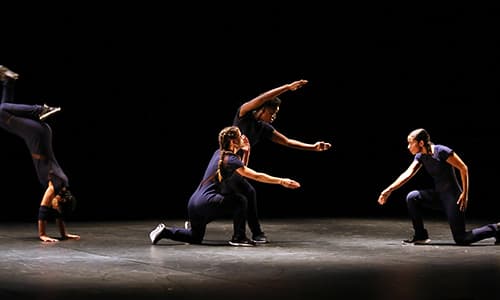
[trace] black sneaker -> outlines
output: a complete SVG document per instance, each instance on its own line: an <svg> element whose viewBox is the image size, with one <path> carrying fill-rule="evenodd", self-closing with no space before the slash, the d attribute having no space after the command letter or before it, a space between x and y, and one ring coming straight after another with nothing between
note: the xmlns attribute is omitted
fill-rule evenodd
<svg viewBox="0 0 500 300"><path fill-rule="evenodd" d="M235 246L239 246L248 247L255 246L256 244L255 242L247 238L240 239L232 238L229 242L230 245Z"/></svg>
<svg viewBox="0 0 500 300"><path fill-rule="evenodd" d="M17 80L19 76L20 75L12 71L6 67L2 65L0 65L0 81L4 81L7 77L11 79Z"/></svg>
<svg viewBox="0 0 500 300"><path fill-rule="evenodd" d="M155 244L163 237L162 234L166 226L162 223L160 223L154 230L150 232L149 237L153 245Z"/></svg>
<svg viewBox="0 0 500 300"><path fill-rule="evenodd" d="M414 236L410 239L407 239L402 241L403 244L421 245L431 244L430 243L431 241L432 240L427 237L422 238L418 238Z"/></svg>
<svg viewBox="0 0 500 300"><path fill-rule="evenodd" d="M43 120L49 116L61 110L61 108L59 107L50 107L45 104L44 103L42 110L39 115L39 119L42 121Z"/></svg>
<svg viewBox="0 0 500 300"><path fill-rule="evenodd" d="M256 235L252 236L252 240L257 244L264 244L269 243L269 241L267 237L264 233L263 233Z"/></svg>

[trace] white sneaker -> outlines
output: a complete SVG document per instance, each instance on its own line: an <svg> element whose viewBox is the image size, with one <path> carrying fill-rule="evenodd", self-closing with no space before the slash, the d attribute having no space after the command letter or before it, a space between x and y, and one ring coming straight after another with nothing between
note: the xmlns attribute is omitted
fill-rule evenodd
<svg viewBox="0 0 500 300"><path fill-rule="evenodd" d="M39 114L39 118L41 121L43 120L49 116L61 110L61 108L59 107L50 107L45 104L44 103L43 108L42 112Z"/></svg>
<svg viewBox="0 0 500 300"><path fill-rule="evenodd" d="M157 243L162 237L161 235L164 229L165 229L165 225L162 223L160 223L154 230L150 232L149 237L153 245Z"/></svg>

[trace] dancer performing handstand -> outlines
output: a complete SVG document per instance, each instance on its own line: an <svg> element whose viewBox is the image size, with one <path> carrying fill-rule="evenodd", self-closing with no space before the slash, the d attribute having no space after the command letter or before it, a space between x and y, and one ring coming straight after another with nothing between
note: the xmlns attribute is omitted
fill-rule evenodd
<svg viewBox="0 0 500 300"><path fill-rule="evenodd" d="M30 105L13 103L13 81L18 79L18 75L0 64L0 79L3 83L2 100L0 106L0 127L9 132L22 138L29 149L39 181L45 190L40 205L38 217L38 232L40 240L46 242L55 242L60 240L48 235L46 229L47 221L55 220L59 230L61 239L80 239L79 235L71 234L67 232L64 220L73 212L77 201L69 189L68 179L55 157L52 142L52 129L44 120L54 113L60 111L60 107L50 107L46 105Z"/></svg>

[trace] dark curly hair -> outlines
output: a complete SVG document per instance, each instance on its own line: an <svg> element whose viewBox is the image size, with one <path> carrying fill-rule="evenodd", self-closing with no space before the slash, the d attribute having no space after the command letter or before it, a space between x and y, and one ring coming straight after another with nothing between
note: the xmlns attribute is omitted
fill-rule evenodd
<svg viewBox="0 0 500 300"><path fill-rule="evenodd" d="M61 191L59 195L61 198L59 201L60 212L63 217L65 218L70 217L73 213L75 211L77 202L76 199L72 193L66 188Z"/></svg>

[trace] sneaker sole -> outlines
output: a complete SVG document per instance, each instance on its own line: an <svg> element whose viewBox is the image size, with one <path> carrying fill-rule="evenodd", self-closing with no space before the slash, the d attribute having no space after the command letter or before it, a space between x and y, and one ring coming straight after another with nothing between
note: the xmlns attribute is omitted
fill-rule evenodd
<svg viewBox="0 0 500 300"><path fill-rule="evenodd" d="M254 244L242 243L238 243L230 241L229 240L229 244L233 246L249 247L253 247L255 246Z"/></svg>
<svg viewBox="0 0 500 300"><path fill-rule="evenodd" d="M42 120L43 120L53 114L57 112L61 111L61 108L57 108L45 114L40 116L39 119Z"/></svg>
<svg viewBox="0 0 500 300"><path fill-rule="evenodd" d="M268 240L264 241L252 240L254 243L259 244L266 244L270 242Z"/></svg>
<svg viewBox="0 0 500 300"><path fill-rule="evenodd" d="M425 240L421 240L414 242L410 242L402 241L402 244L407 245L427 245L431 243L431 239L427 239Z"/></svg>

